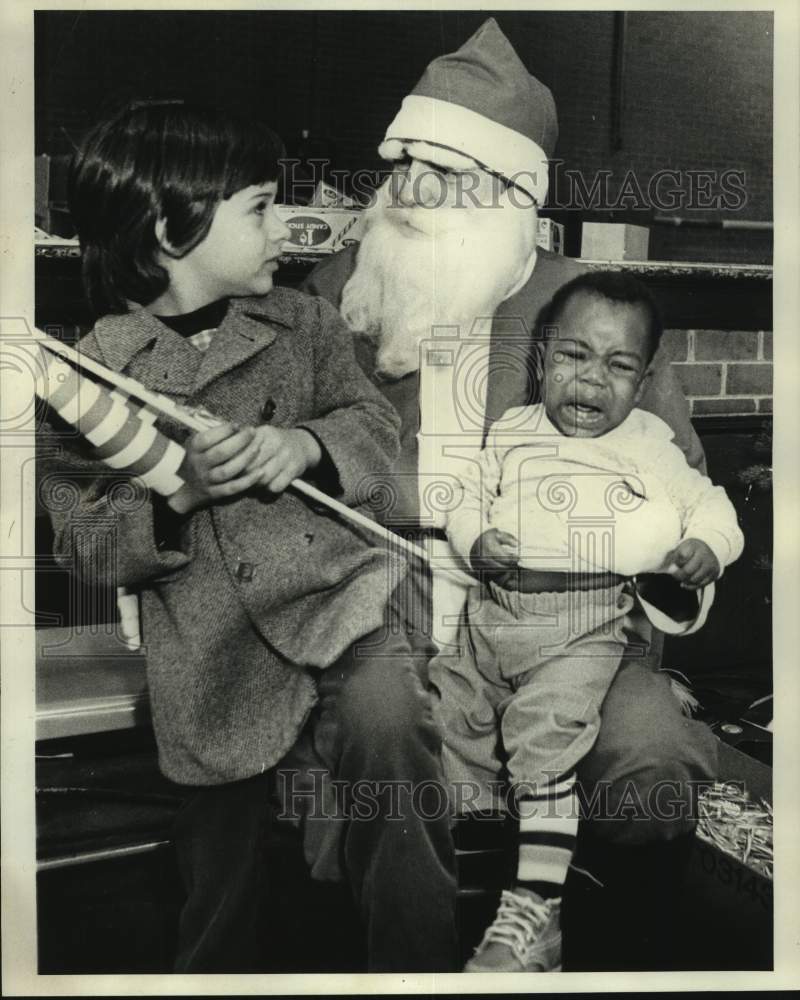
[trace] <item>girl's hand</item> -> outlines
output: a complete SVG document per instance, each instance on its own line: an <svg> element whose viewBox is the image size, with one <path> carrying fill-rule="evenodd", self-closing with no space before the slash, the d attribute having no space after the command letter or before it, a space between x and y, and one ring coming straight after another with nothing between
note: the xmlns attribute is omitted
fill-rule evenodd
<svg viewBox="0 0 800 1000"><path fill-rule="evenodd" d="M470 563L473 571L479 574L486 571L506 570L517 567L519 556L519 540L510 533L494 528L490 528L479 536L473 545L470 554Z"/></svg>
<svg viewBox="0 0 800 1000"><path fill-rule="evenodd" d="M254 429L258 445L258 451L252 466L258 469L257 481L275 494L285 490L294 479L302 477L306 471L317 466L322 458L322 451L316 438L308 431L301 429L276 428L268 425L263 425Z"/></svg>
<svg viewBox="0 0 800 1000"><path fill-rule="evenodd" d="M255 468L253 463L259 451L260 443L254 428L248 427L240 429L228 422L194 434L186 442L186 454L180 473L185 483L167 502L177 513L187 513L221 499L241 493L253 486L260 479L260 469Z"/></svg>
<svg viewBox="0 0 800 1000"><path fill-rule="evenodd" d="M709 547L699 539L690 538L682 541L666 558L669 574L679 581L684 589L698 589L716 580L721 572L721 568L717 559Z"/></svg>

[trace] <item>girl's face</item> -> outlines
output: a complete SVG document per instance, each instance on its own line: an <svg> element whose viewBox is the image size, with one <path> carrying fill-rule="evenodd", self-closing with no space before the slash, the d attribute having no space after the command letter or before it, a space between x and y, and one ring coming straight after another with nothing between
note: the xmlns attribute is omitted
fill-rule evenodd
<svg viewBox="0 0 800 1000"><path fill-rule="evenodd" d="M208 302L224 297L262 295L271 291L282 245L290 236L289 228L278 218L275 209L276 181L246 187L218 204L207 236L182 259L180 268L173 273L173 281L177 278L196 299L198 293Z"/></svg>
<svg viewBox="0 0 800 1000"><path fill-rule="evenodd" d="M579 291L568 300L557 319L557 338L547 342L545 355L544 398L547 416L562 434L578 437L598 437L618 426L641 398L649 373L649 338L647 317L643 306L612 302L598 294Z"/></svg>

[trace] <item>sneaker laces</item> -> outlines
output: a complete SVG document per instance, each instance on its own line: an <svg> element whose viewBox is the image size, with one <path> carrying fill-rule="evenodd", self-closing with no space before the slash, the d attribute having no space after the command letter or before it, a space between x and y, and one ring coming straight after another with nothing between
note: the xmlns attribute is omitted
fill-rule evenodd
<svg viewBox="0 0 800 1000"><path fill-rule="evenodd" d="M550 917L552 905L558 901L550 900L540 903L531 898L504 889L501 895L501 900L495 920L486 932L478 950L482 949L492 942L507 945L523 965L527 958L527 952Z"/></svg>

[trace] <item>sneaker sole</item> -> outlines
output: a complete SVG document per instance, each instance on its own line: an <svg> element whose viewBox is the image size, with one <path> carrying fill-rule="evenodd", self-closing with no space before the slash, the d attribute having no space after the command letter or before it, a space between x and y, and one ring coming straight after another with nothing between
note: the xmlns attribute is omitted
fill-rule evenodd
<svg viewBox="0 0 800 1000"><path fill-rule="evenodd" d="M472 973L484 974L491 973L497 973L498 969L480 968L469 968L465 966L462 971L467 974ZM562 966L560 963L559 965L547 970L538 970L542 972L553 973L562 972Z"/></svg>

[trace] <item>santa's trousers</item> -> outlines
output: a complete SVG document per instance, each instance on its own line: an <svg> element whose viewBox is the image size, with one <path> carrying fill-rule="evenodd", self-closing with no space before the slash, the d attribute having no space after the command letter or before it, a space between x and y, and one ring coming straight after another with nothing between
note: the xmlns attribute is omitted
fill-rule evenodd
<svg viewBox="0 0 800 1000"><path fill-rule="evenodd" d="M455 860L440 767L440 740L427 696L403 635L389 630L368 636L318 677L319 699L303 735L335 780L326 786L336 792L317 813L304 809L305 842L316 840L314 826L338 828L339 858L361 916L370 972L452 971L457 966ZM270 942L257 939L260 906L270 905L265 896L264 824L267 818L268 776L196 790L177 822L175 841L188 898L181 916L176 972L257 971ZM297 784L284 790L284 809L302 809L305 790Z"/></svg>

